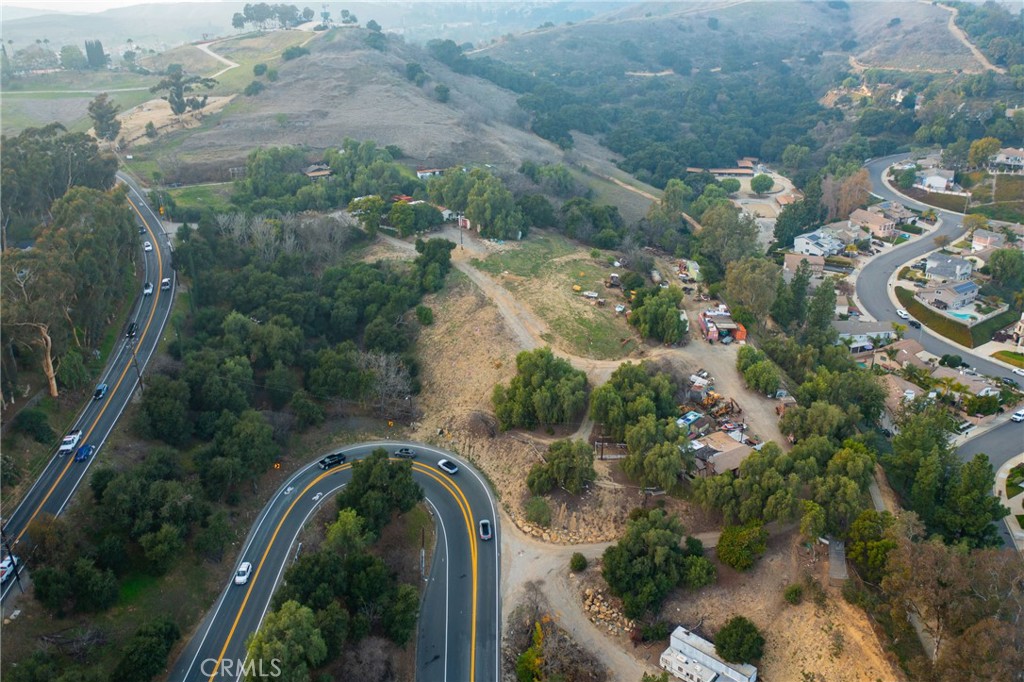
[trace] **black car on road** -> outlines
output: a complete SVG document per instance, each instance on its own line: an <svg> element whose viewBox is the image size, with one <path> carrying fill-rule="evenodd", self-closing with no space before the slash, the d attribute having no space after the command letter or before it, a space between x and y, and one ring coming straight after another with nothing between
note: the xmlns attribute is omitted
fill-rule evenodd
<svg viewBox="0 0 1024 682"><path fill-rule="evenodd" d="M321 469L326 470L344 463L346 462L347 457L344 453L338 452L326 456L319 461L318 465Z"/></svg>
<svg viewBox="0 0 1024 682"><path fill-rule="evenodd" d="M407 447L403 447L395 451L394 456L401 458L407 458L411 459L416 457L417 453L411 448Z"/></svg>

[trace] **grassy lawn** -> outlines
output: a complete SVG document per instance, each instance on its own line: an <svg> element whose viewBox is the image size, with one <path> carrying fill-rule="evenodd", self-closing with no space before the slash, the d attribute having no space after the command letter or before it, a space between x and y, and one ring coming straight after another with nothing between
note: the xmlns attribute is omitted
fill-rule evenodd
<svg viewBox="0 0 1024 682"><path fill-rule="evenodd" d="M506 272L523 277L536 277L548 264L551 260L574 252L577 248L559 235L543 235L542 236L530 237L513 249L489 256L485 260L474 259L472 262L475 267L491 274L496 275Z"/></svg>
<svg viewBox="0 0 1024 682"><path fill-rule="evenodd" d="M1009 471L1006 484L1007 498L1008 500L1023 492L1024 492L1024 465L1017 465Z"/></svg>
<svg viewBox="0 0 1024 682"><path fill-rule="evenodd" d="M970 328L973 343L972 347L979 346L991 340L994 333L999 330L1007 326L1019 318L1019 314L1012 310L1008 310L998 315L978 324Z"/></svg>
<svg viewBox="0 0 1024 682"><path fill-rule="evenodd" d="M282 62L281 53L288 47L299 44L310 38L311 34L304 31L274 31L265 34L253 33L216 43L211 48L213 52L239 64L239 68L234 68L222 74L217 78L218 84L212 92L216 94L225 94L242 91L251 82L258 79L253 75L253 65L264 62L270 69L278 68Z"/></svg>
<svg viewBox="0 0 1024 682"><path fill-rule="evenodd" d="M207 184L168 190L179 208L211 208L217 212L227 212L230 207L229 197L233 189L233 183L225 182L226 183Z"/></svg>
<svg viewBox="0 0 1024 682"><path fill-rule="evenodd" d="M1024 368L1024 354L1010 351L998 351L992 356L1002 361L1018 367Z"/></svg>

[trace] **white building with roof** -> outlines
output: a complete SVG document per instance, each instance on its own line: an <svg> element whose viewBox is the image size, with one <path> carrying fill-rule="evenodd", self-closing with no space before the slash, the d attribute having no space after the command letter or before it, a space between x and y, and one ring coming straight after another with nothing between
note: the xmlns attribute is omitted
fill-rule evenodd
<svg viewBox="0 0 1024 682"><path fill-rule="evenodd" d="M749 664L735 664L724 661L716 654L714 644L680 626L671 634L669 648L662 653L660 659L660 666L676 678L690 682L757 682L757 668Z"/></svg>

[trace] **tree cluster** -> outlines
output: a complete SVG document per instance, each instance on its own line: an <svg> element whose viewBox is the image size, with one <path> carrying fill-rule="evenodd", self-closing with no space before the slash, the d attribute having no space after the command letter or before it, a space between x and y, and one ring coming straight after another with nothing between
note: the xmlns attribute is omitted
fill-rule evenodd
<svg viewBox="0 0 1024 682"><path fill-rule="evenodd" d="M364 529L373 537L377 537L391 519L392 514L408 512L423 498L422 488L412 480L412 463L408 459L392 463L385 448L377 448L367 457L353 463L352 480L338 496L339 510L350 509L364 520Z"/></svg>
<svg viewBox="0 0 1024 682"><path fill-rule="evenodd" d="M534 463L527 476L527 486L534 495L543 495L549 492L556 486L562 488L571 494L578 494L597 477L593 467L593 447L585 441L576 441L567 439L556 441L550 445L544 462Z"/></svg>
<svg viewBox="0 0 1024 682"><path fill-rule="evenodd" d="M748 387L762 394L774 395L780 386L781 377L775 364L761 351L749 345L740 348L737 357L737 369L742 375Z"/></svg>
<svg viewBox="0 0 1024 682"><path fill-rule="evenodd" d="M625 362L614 371L609 380L593 391L589 412L591 419L601 425L601 434L617 442L625 442L627 428L636 423L642 416L650 415L658 419L664 419L677 413L674 397L675 387L667 374L656 371L648 365Z"/></svg>
<svg viewBox="0 0 1024 682"><path fill-rule="evenodd" d="M673 589L680 586L696 589L715 582L716 574L713 564L704 557L701 542L689 536L683 544L685 532L678 518L659 510L637 512L627 525L625 534L618 542L604 551L602 574L613 594L622 598L625 614L631 618L638 618L647 613L657 613L662 602Z"/></svg>
<svg viewBox="0 0 1024 682"><path fill-rule="evenodd" d="M539 425L567 424L577 417L587 404L587 382L585 373L575 369L566 361L554 356L550 348L546 348L520 352L516 358L517 373L508 386L500 384L495 386L492 396L492 401L500 428L504 430L515 428L533 428Z"/></svg>
<svg viewBox="0 0 1024 682"><path fill-rule="evenodd" d="M294 679L310 679L310 672L338 658L347 646L353 646L368 635L382 635L403 647L414 634L419 610L419 595L416 586L399 582L381 558L372 552L375 533L367 527L365 519L350 508L342 508L336 521L328 525L326 539L317 551L303 554L285 573L282 585L274 596L272 608L260 630L248 640L248 655L252 660L263 663L263 670L269 670L273 659ZM374 453L374 469L397 466ZM389 477L403 478L402 474L385 474Z"/></svg>
<svg viewBox="0 0 1024 682"><path fill-rule="evenodd" d="M527 234L528 224L513 196L501 179L482 168L475 168L465 173L459 168L453 168L441 176L430 179L427 187L430 198L452 210L463 213L480 232L481 236L502 239L517 239Z"/></svg>
<svg viewBox="0 0 1024 682"><path fill-rule="evenodd" d="M312 19L314 14L312 9L307 7L301 13L296 6L282 3L278 4L257 3L255 4L246 4L240 13L236 12L232 18L232 26L238 30L250 26L263 31L276 26L282 28L298 25L303 20L308 21Z"/></svg>
<svg viewBox="0 0 1024 682"><path fill-rule="evenodd" d="M644 288L637 292L629 320L630 324L636 327L642 337L654 339L666 344L678 344L684 339L688 331L688 322L682 318L679 307L683 296L682 290L674 285L664 289L657 287Z"/></svg>

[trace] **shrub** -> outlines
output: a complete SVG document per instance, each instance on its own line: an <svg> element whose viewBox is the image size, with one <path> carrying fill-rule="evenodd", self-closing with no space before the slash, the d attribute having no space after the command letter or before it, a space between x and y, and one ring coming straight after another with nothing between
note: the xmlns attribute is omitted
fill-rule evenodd
<svg viewBox="0 0 1024 682"><path fill-rule="evenodd" d="M792 605L797 605L801 603L803 598L803 587L799 584L793 583L795 584L788 585L784 592L784 598L786 602Z"/></svg>
<svg viewBox="0 0 1024 682"><path fill-rule="evenodd" d="M264 75L267 71L267 65L264 63L259 63L254 65L253 70L254 75L258 77Z"/></svg>
<svg viewBox="0 0 1024 682"><path fill-rule="evenodd" d="M421 325L428 326L432 324L434 320L432 309L430 307L423 305L418 305L416 308L416 315Z"/></svg>
<svg viewBox="0 0 1024 682"><path fill-rule="evenodd" d="M286 48L282 54L282 58L287 61L306 55L310 53L309 49L301 46L296 45Z"/></svg>
<svg viewBox="0 0 1024 682"><path fill-rule="evenodd" d="M745 571L752 567L759 556L766 550L767 532L761 524L755 522L742 526L730 526L725 528L721 534L717 548L717 553L720 560L727 565L739 571Z"/></svg>
<svg viewBox="0 0 1024 682"><path fill-rule="evenodd" d="M588 565L588 562L586 558L583 554L577 552L572 555L570 562L570 569L575 572L580 572L586 569Z"/></svg>
<svg viewBox="0 0 1024 682"><path fill-rule="evenodd" d="M278 71L275 69L268 69L266 73L267 79L272 82L276 82L278 78Z"/></svg>
<svg viewBox="0 0 1024 682"><path fill-rule="evenodd" d="M551 511L550 506L544 498L535 496L529 499L525 506L525 515L527 520L531 523L539 526L546 527L550 526L551 520Z"/></svg>
<svg viewBox="0 0 1024 682"><path fill-rule="evenodd" d="M665 621L659 621L655 623L643 626L641 632L641 637L644 642L663 640L668 638L670 631L669 624Z"/></svg>
<svg viewBox="0 0 1024 682"><path fill-rule="evenodd" d="M157 137L158 133L154 123L151 121L146 124L145 129L145 134L148 138L153 139Z"/></svg>
<svg viewBox="0 0 1024 682"><path fill-rule="evenodd" d="M535 463L528 474L527 484L533 495L544 495L557 485L572 494L578 494L597 476L593 468L593 448L585 441L560 440L550 444L546 463Z"/></svg>
<svg viewBox="0 0 1024 682"><path fill-rule="evenodd" d="M49 443L55 440L56 436L49 424L47 415L43 410L36 408L23 409L15 418L13 428L18 432L30 437L37 442L42 443Z"/></svg>
<svg viewBox="0 0 1024 682"><path fill-rule="evenodd" d="M253 81L246 86L243 92L244 96L254 96L259 94L265 89L265 85L259 81Z"/></svg>
<svg viewBox="0 0 1024 682"><path fill-rule="evenodd" d="M715 637L715 650L724 660L735 663L748 663L760 659L763 654L764 638L754 624L744 617L736 616L728 621Z"/></svg>

